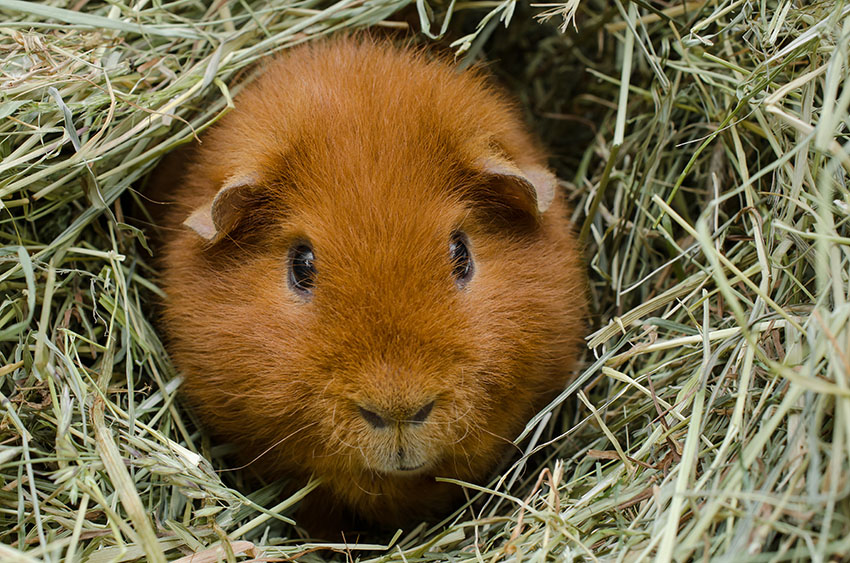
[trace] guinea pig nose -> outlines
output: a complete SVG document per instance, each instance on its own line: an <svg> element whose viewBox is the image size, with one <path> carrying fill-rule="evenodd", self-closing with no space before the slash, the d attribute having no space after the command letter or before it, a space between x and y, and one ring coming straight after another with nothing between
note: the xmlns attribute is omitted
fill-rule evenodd
<svg viewBox="0 0 850 563"><path fill-rule="evenodd" d="M413 423L419 424L424 422L430 414L434 406L435 401L431 401L420 409L410 418L408 422Z"/></svg>
<svg viewBox="0 0 850 563"><path fill-rule="evenodd" d="M387 426L387 422L379 415L373 412L362 407L359 407L359 412L362 417L373 427L377 429L383 428Z"/></svg>

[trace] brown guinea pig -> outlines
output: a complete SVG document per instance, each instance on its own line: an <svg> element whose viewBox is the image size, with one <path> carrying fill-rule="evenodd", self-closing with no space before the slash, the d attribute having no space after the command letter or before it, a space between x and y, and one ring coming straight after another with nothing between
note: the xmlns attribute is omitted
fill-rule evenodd
<svg viewBox="0 0 850 563"><path fill-rule="evenodd" d="M448 63L419 52L369 40L347 38L295 48L268 65L262 76L236 97L236 108L203 136L180 176L170 178L165 187L171 203L165 224L174 229L163 248L164 315L170 351L185 379L184 390L200 417L217 436L235 443L268 477L287 475L302 483L312 474L324 480L319 490L309 496L322 519L331 511L350 513L376 526L394 526L450 508L459 487L435 481L436 476L481 482L493 472L528 419L562 389L571 376L583 334L586 311L585 280L563 195L512 104L491 86L482 71L458 72Z"/></svg>

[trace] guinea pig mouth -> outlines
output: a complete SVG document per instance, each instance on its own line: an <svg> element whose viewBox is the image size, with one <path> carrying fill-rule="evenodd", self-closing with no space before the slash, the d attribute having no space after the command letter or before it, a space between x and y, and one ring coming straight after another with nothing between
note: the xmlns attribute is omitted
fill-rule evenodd
<svg viewBox="0 0 850 563"><path fill-rule="evenodd" d="M411 477L420 475L426 471L428 464L426 463L422 463L414 466L399 466L392 469L384 470L383 472L386 476L393 477Z"/></svg>
<svg viewBox="0 0 850 563"><path fill-rule="evenodd" d="M426 463L421 463L421 464L414 466L407 467L403 466L399 467L397 471L404 472L414 472L419 470L425 467Z"/></svg>
<svg viewBox="0 0 850 563"><path fill-rule="evenodd" d="M433 460L427 459L404 459L384 460L372 465L372 469L377 472L388 476L407 477L418 475L426 471L433 466Z"/></svg>

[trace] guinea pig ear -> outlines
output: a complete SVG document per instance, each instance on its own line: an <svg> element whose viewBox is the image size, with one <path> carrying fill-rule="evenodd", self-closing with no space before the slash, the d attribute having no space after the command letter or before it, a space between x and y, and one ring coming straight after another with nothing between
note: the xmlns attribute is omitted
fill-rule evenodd
<svg viewBox="0 0 850 563"><path fill-rule="evenodd" d="M557 179L553 173L546 168L537 164L518 165L507 159L500 157L493 156L479 160L479 167L484 174L493 178L487 179L491 189L496 190L505 203L532 217L539 218L549 207L554 199L557 187Z"/></svg>
<svg viewBox="0 0 850 563"><path fill-rule="evenodd" d="M243 217L256 196L257 187L257 177L252 174L234 175L228 179L211 201L195 209L183 223L192 229L210 244L215 244L231 232Z"/></svg>

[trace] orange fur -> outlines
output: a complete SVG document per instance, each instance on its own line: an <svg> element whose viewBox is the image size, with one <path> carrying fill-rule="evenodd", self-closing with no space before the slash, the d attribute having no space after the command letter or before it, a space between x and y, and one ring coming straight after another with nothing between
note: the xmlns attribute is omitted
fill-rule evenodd
<svg viewBox="0 0 850 563"><path fill-rule="evenodd" d="M529 417L548 402L571 377L586 318L585 280L562 194L538 217L524 194L502 176L483 171L481 162L497 157L518 169L546 165L510 103L478 72L458 73L448 64L419 53L365 40L341 39L295 49L269 64L262 77L237 97L235 110L204 135L182 178L167 180L171 205L165 223L176 230L164 246L165 321L170 350L185 379L184 389L201 418L219 436L238 444L249 458L276 444L256 465L269 475L322 476L325 482L317 496L378 525L395 525L447 509L460 488L435 482L436 475L480 482L489 476ZM207 209L219 190L235 177L253 185L225 208L232 222L224 236L208 241L181 223L197 209ZM298 240L309 240L315 250L318 275L312 300L299 299L287 284L288 249ZM454 284L447 242L457 229L467 233L475 271L466 288ZM381 429L372 428L357 411L365 405L400 423ZM419 406L433 400L434 408L422 425L402 424ZM400 466L423 466L415 471L402 471Z"/></svg>

